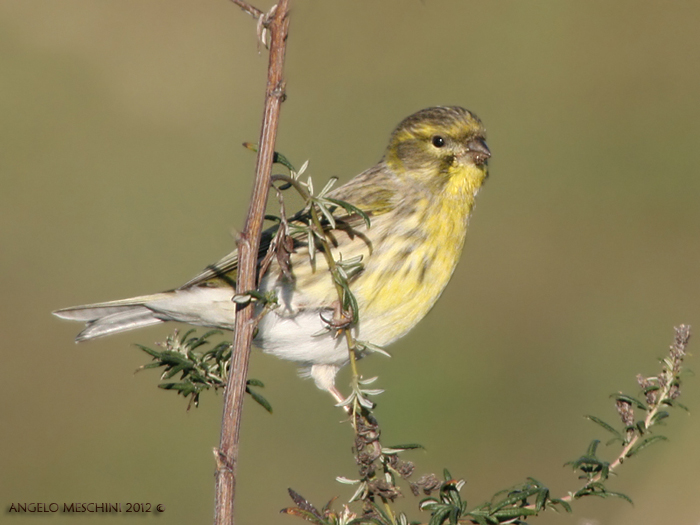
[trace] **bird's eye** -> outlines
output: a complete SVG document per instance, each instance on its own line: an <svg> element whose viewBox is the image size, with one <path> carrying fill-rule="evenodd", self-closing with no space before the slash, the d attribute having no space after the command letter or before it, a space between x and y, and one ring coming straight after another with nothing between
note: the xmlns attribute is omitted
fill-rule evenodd
<svg viewBox="0 0 700 525"><path fill-rule="evenodd" d="M440 148L444 146L445 142L444 138L438 135L432 137L432 143L434 147Z"/></svg>

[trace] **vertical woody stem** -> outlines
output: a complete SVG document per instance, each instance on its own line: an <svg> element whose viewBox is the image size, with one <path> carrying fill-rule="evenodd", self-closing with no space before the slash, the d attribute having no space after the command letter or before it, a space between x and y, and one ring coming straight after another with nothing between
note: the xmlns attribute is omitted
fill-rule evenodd
<svg viewBox="0 0 700 525"><path fill-rule="evenodd" d="M243 294L257 288L257 260L271 173L280 109L285 89L283 70L289 21L288 16L288 0L280 0L268 26L271 36L265 104L256 168L256 176L250 205L243 232L238 242L239 256L239 268L237 278L237 294ZM215 525L231 525L235 524L234 505L236 474L241 416L246 384L250 349L255 329L253 304L237 306L233 352L227 387L225 391L220 441L219 448L214 451L217 465L215 491Z"/></svg>

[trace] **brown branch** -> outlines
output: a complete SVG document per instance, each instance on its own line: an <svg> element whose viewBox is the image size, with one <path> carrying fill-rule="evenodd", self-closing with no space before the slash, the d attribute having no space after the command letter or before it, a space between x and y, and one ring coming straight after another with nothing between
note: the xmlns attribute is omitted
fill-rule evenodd
<svg viewBox="0 0 700 525"><path fill-rule="evenodd" d="M263 11L262 11L242 0L230 0L244 11L252 16L257 20L263 15Z"/></svg>
<svg viewBox="0 0 700 525"><path fill-rule="evenodd" d="M239 262L236 294L243 294L257 288L257 260L271 173L280 108L284 95L283 67L285 56L288 27L288 0L281 0L269 21L271 41L264 113L256 165L256 176L250 205L243 232L238 240ZM246 383L250 350L255 328L253 304L237 305L233 351L227 386L225 390L221 432L219 448L214 451L217 465L216 480L215 525L231 525L235 523L234 512L234 501L241 415ZM244 7L245 2L231 0L249 13L254 14ZM256 10L259 16L263 13Z"/></svg>

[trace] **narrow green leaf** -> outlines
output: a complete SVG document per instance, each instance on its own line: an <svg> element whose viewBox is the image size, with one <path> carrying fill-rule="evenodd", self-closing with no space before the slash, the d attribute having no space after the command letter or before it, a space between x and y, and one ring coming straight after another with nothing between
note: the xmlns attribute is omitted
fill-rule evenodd
<svg viewBox="0 0 700 525"><path fill-rule="evenodd" d="M138 368L135 372L140 372L138 371L146 369L157 368L163 366L162 363L158 362L153 362L142 366Z"/></svg>
<svg viewBox="0 0 700 525"><path fill-rule="evenodd" d="M275 151L273 158L273 163L276 163L285 166L286 168L292 172L296 170L295 169L294 167L291 163L283 154L276 152Z"/></svg>
<svg viewBox="0 0 700 525"><path fill-rule="evenodd" d="M180 340L181 344L185 344L187 339L192 333L196 332L196 329L192 329L194 328L188 330L181 336Z"/></svg>
<svg viewBox="0 0 700 525"><path fill-rule="evenodd" d="M253 297L249 294L237 294L233 296L232 301L237 304L242 305L246 305L250 303L252 298Z"/></svg>
<svg viewBox="0 0 700 525"><path fill-rule="evenodd" d="M606 491L606 494L611 497L615 497L626 501L632 505L634 505L633 500L629 497L626 495L622 493Z"/></svg>
<svg viewBox="0 0 700 525"><path fill-rule="evenodd" d="M410 444L403 444L387 447L394 450L401 450L399 451L410 450L421 449L425 450L425 447L420 444L417 444L414 443Z"/></svg>
<svg viewBox="0 0 700 525"><path fill-rule="evenodd" d="M448 516L450 512L450 506L441 506L440 508L433 512L430 520L428 525L442 525Z"/></svg>
<svg viewBox="0 0 700 525"><path fill-rule="evenodd" d="M419 509L422 510L426 510L430 511L438 505L439 505L439 501L436 499L432 497L422 499L419 503Z"/></svg>
<svg viewBox="0 0 700 525"><path fill-rule="evenodd" d="M307 247L309 255L310 260L312 264L312 266L315 261L315 249L314 230L310 228L307 233Z"/></svg>
<svg viewBox="0 0 700 525"><path fill-rule="evenodd" d="M338 180L338 177L332 176L321 191L317 196L320 198L324 197L331 189L335 184Z"/></svg>
<svg viewBox="0 0 700 525"><path fill-rule="evenodd" d="M321 510L321 514L322 516L326 516L330 513L332 505L337 498L335 495L334 497L329 500L324 506Z"/></svg>
<svg viewBox="0 0 700 525"><path fill-rule="evenodd" d="M451 508L449 515L449 523L452 525L456 525L458 524L458 520L461 514L461 510L460 508L455 506Z"/></svg>
<svg viewBox="0 0 700 525"><path fill-rule="evenodd" d="M613 434L618 438L622 439L620 432L610 425L599 418L595 416L590 415L586 415L585 418L597 424L607 431Z"/></svg>
<svg viewBox="0 0 700 525"><path fill-rule="evenodd" d="M466 517L467 517L472 520L477 522L478 525L489 525L493 523L493 521L489 520L487 521L486 517L484 517L484 515L478 513L470 512L472 513L468 513Z"/></svg>
<svg viewBox="0 0 700 525"><path fill-rule="evenodd" d="M638 420L633 426L627 427L626 426L625 431L631 430L637 432L640 436L645 434L647 430L644 420Z"/></svg>
<svg viewBox="0 0 700 525"><path fill-rule="evenodd" d="M510 492L509 496L499 502L493 507L494 511L499 510L505 507L512 505L516 503L521 502L525 503L528 498L533 495L538 493L540 489L536 487L525 490L521 490Z"/></svg>
<svg viewBox="0 0 700 525"><path fill-rule="evenodd" d="M647 410L648 408L646 404L639 400L631 396L624 394L619 393L617 394L613 394L610 396L618 401L622 401L627 402L633 405L642 410Z"/></svg>
<svg viewBox="0 0 700 525"><path fill-rule="evenodd" d="M160 379L169 379L180 373L192 368L192 364L188 362L186 363L182 363L175 366L170 370L163 373Z"/></svg>
<svg viewBox="0 0 700 525"><path fill-rule="evenodd" d="M350 214L356 213L363 219L367 227L370 228L371 222L369 216L363 211L359 208L345 201L340 200L331 198L327 198L325 199L343 208Z"/></svg>
<svg viewBox="0 0 700 525"><path fill-rule="evenodd" d="M567 513L572 513L572 509L569 503L561 499L556 498L558 499L552 499L551 502L552 505L560 505L564 508Z"/></svg>
<svg viewBox="0 0 700 525"><path fill-rule="evenodd" d="M354 501L361 499L365 493L367 489L367 483L365 482L361 482L363 483L360 483L357 489L351 498L350 497L349 503L352 503Z"/></svg>
<svg viewBox="0 0 700 525"><path fill-rule="evenodd" d="M266 399L266 398L257 392L247 387L246 388L246 392L250 395L252 399L260 405L267 411L271 414L274 412L271 405Z"/></svg>
<svg viewBox="0 0 700 525"><path fill-rule="evenodd" d="M599 481L594 481L596 482L590 482L587 486L592 489L594 489L594 491L605 492L607 491L605 486L604 485L604 484Z"/></svg>
<svg viewBox="0 0 700 525"><path fill-rule="evenodd" d="M681 403L677 401L673 400L672 403L669 403L669 406L677 407L680 408L688 413L690 413L690 411L688 407Z"/></svg>
<svg viewBox="0 0 700 525"><path fill-rule="evenodd" d="M207 338L207 339L215 335L223 335L224 333L222 330L218 329L212 329L204 334L201 338Z"/></svg>
<svg viewBox="0 0 700 525"><path fill-rule="evenodd" d="M669 417L671 415L666 411L659 411L651 418L650 425L657 424L661 422L663 420Z"/></svg>
<svg viewBox="0 0 700 525"><path fill-rule="evenodd" d="M334 217L331 211L324 205L320 202L316 201L314 203L319 211L321 212L328 222L332 230L336 228L336 222Z"/></svg>
<svg viewBox="0 0 700 525"><path fill-rule="evenodd" d="M392 357L390 353L385 350L381 347L365 341L356 340L356 344L359 350L374 353L378 353L387 357Z"/></svg>
<svg viewBox="0 0 700 525"><path fill-rule="evenodd" d="M336 481L340 483L350 485L354 485L360 482L360 480L354 479L350 479L342 476L338 476L337 478L336 476Z"/></svg>
<svg viewBox="0 0 700 525"><path fill-rule="evenodd" d="M533 486L539 488L546 488L543 484L536 479L532 477L528 477L527 479L528 483L524 486Z"/></svg>
<svg viewBox="0 0 700 525"><path fill-rule="evenodd" d="M511 519L521 517L533 516L537 514L537 510L524 507L516 507L518 508L502 509L491 514L499 519L499 521L504 521L507 519Z"/></svg>
<svg viewBox="0 0 700 525"><path fill-rule="evenodd" d="M546 505L549 498L549 490L546 488L541 488L537 494L537 497L535 503L535 507L538 512L543 509Z"/></svg>
<svg viewBox="0 0 700 525"><path fill-rule="evenodd" d="M136 344L136 346L145 352L153 357L157 358L160 356L161 352L157 351L145 346L140 344Z"/></svg>
<svg viewBox="0 0 700 525"><path fill-rule="evenodd" d="M642 391L645 395L651 392L654 392L660 390L660 386L657 384L653 384L643 389Z"/></svg>
<svg viewBox="0 0 700 525"><path fill-rule="evenodd" d="M660 435L651 436L638 443L630 449L626 455L627 459L633 456L645 448L651 445L660 441L665 441L668 439L664 436Z"/></svg>
<svg viewBox="0 0 700 525"><path fill-rule="evenodd" d="M393 523L393 521L383 508L375 503L376 502L372 502L372 507L376 513L380 516L380 520L379 521L384 523L389 524Z"/></svg>
<svg viewBox="0 0 700 525"><path fill-rule="evenodd" d="M600 440L594 439L589 445L586 455L590 457L591 458L595 458L598 445L600 444Z"/></svg>

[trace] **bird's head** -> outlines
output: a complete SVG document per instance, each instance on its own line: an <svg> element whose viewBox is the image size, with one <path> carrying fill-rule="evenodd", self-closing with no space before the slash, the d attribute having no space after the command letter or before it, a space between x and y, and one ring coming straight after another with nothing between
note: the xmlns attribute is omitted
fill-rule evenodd
<svg viewBox="0 0 700 525"><path fill-rule="evenodd" d="M448 184L457 182L454 178L463 179L470 186L479 187L487 176L487 163L491 154L485 142L485 130L480 120L471 112L460 107L433 107L422 110L404 119L393 132L384 160L391 169L400 176L405 176L431 187L443 187Z"/></svg>

